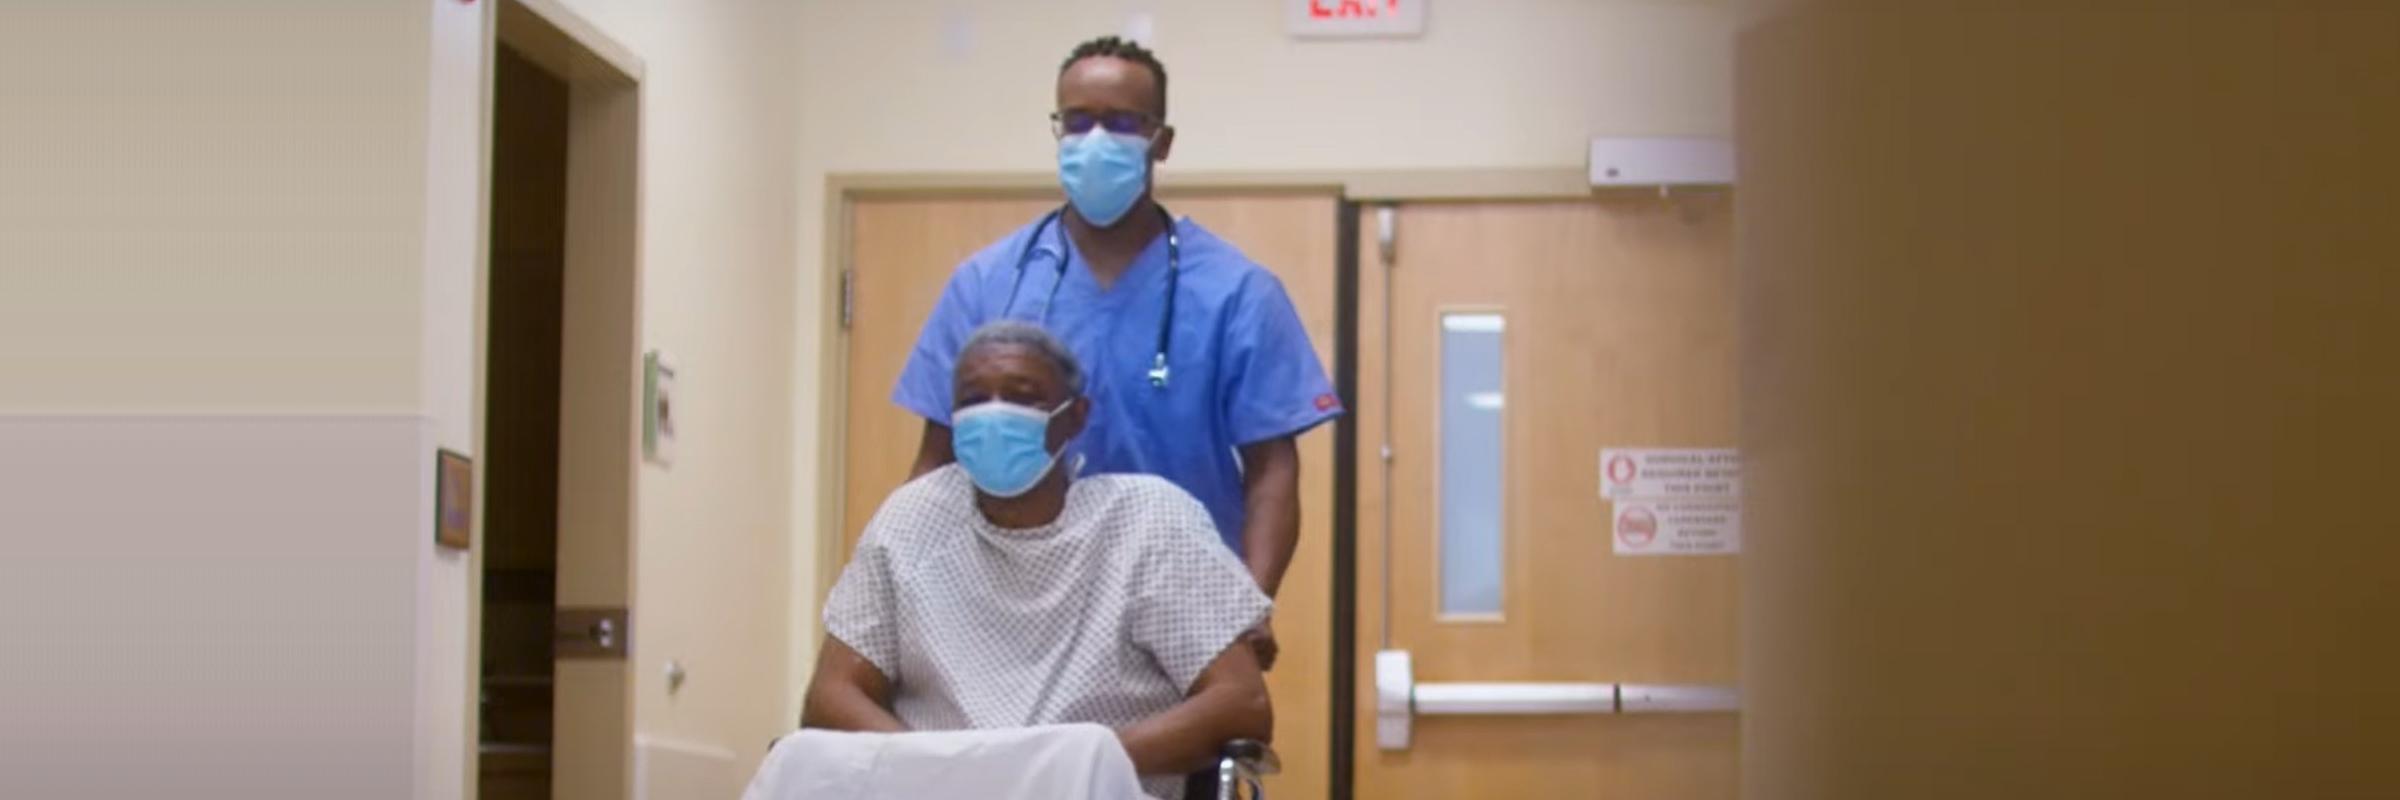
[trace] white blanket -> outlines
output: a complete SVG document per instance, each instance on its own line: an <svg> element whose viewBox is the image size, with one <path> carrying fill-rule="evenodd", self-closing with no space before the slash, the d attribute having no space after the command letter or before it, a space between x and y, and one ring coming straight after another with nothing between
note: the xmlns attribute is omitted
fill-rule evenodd
<svg viewBox="0 0 2400 800"><path fill-rule="evenodd" d="M744 793L743 800L918 800L934 798L1041 798L1045 800L1122 800L1144 796L1131 762L1112 730L1092 723L1021 728L896 734L841 733L816 730L795 731L777 742Z"/></svg>

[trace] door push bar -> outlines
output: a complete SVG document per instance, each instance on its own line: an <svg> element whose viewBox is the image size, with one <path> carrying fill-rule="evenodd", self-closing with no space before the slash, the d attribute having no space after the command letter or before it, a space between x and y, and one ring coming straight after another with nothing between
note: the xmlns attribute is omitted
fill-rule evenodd
<svg viewBox="0 0 2400 800"><path fill-rule="evenodd" d="M1377 742L1383 750L1407 750L1414 715L1523 715L1709 713L1739 712L1739 697L1734 687L1619 683L1509 683L1487 682L1416 683L1410 653L1404 650L1384 650L1376 654Z"/></svg>

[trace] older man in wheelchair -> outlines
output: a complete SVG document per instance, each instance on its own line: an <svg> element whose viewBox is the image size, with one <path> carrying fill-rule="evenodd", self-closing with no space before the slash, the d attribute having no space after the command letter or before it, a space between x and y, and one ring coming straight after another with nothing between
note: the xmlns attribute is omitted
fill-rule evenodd
<svg viewBox="0 0 2400 800"><path fill-rule="evenodd" d="M1236 644L1268 615L1272 603L1220 542L1208 513L1195 498L1160 477L1126 474L1079 477L1061 455L1091 413L1080 367L1070 351L1037 326L1000 321L975 332L956 361L952 426L957 461L897 489L874 516L825 605L825 638L802 716L806 728L861 732L960 731L1093 722L1110 730L1152 797L1233 796L1235 785L1272 769L1270 701L1253 648Z"/></svg>

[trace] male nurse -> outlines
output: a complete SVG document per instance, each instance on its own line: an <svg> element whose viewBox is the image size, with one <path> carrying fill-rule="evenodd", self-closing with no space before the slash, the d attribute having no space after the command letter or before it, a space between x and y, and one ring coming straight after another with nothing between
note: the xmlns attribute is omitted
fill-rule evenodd
<svg viewBox="0 0 2400 800"><path fill-rule="evenodd" d="M1088 368L1089 420L1062 463L1086 474L1130 472L1164 476L1206 505L1222 538L1269 597L1276 594L1299 538L1299 460L1295 438L1344 410L1279 279L1190 219L1176 219L1153 199L1154 165L1167 159L1176 129L1166 124L1166 70L1153 53L1132 42L1106 36L1076 46L1056 77L1056 109L1051 115L1065 204L975 254L957 268L928 321L895 389L894 402L927 420L913 472L919 476L954 460L949 427L953 362L968 336L985 322L1006 318L1035 321L1062 338ZM1263 625L1249 637L1263 665L1271 667L1278 649L1270 627Z"/></svg>

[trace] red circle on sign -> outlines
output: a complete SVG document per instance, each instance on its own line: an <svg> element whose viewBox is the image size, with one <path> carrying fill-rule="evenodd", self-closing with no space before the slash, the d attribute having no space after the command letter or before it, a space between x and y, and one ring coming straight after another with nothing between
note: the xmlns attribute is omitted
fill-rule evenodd
<svg viewBox="0 0 2400 800"><path fill-rule="evenodd" d="M1635 479L1637 470L1635 463L1630 457L1621 454L1611 459L1606 468L1607 475L1611 482L1620 484L1629 483Z"/></svg>
<svg viewBox="0 0 2400 800"><path fill-rule="evenodd" d="M1617 536L1625 545L1636 548L1645 546L1654 540L1657 532L1657 519L1647 508L1637 506L1625 509L1620 512L1616 525Z"/></svg>

